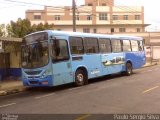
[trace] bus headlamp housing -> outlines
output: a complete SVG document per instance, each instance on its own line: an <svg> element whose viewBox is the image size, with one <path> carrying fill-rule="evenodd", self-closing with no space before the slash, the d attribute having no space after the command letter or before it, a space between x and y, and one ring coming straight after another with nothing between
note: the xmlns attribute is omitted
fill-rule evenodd
<svg viewBox="0 0 160 120"><path fill-rule="evenodd" d="M24 79L28 78L26 76L26 75L23 74L22 77Z"/></svg>
<svg viewBox="0 0 160 120"><path fill-rule="evenodd" d="M52 73L51 72L50 70L46 70L41 76L40 78L45 78Z"/></svg>

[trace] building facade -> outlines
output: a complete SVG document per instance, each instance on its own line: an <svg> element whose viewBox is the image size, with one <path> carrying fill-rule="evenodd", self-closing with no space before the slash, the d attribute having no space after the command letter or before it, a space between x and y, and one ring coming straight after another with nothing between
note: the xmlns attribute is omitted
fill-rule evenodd
<svg viewBox="0 0 160 120"><path fill-rule="evenodd" d="M144 7L142 6L115 6L114 4L114 0L85 0L85 5L81 6L76 6L76 31L80 32L95 33L113 33L140 32L144 32L147 25L148 24L144 24ZM44 23L54 24L54 29L57 30L72 31L73 29L73 19L72 14L73 16L72 8L71 6L57 7L51 7L47 6L42 10L27 10L26 13L26 18L30 20L31 24L35 24Z"/></svg>

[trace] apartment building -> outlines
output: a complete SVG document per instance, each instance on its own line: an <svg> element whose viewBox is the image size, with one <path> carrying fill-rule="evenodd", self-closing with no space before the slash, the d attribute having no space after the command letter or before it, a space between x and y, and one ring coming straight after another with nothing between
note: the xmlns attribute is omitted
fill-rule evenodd
<svg viewBox="0 0 160 120"><path fill-rule="evenodd" d="M80 32L93 33L109 33L107 34L113 33L140 32L144 32L145 28L148 24L144 24L144 7L142 6L115 6L114 4L114 0L85 0L85 5L80 6L76 6L76 31ZM31 22L31 24L35 24L44 23L54 24L54 29L57 30L72 31L73 29L73 19L72 14L73 16L72 8L71 6L57 7L45 6L43 10L27 10L26 13L26 18L28 18Z"/></svg>

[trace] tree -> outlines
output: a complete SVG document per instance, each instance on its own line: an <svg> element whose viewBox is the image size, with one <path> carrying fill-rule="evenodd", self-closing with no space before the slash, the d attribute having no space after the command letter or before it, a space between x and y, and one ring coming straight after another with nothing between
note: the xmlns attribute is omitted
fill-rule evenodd
<svg viewBox="0 0 160 120"><path fill-rule="evenodd" d="M0 24L0 37L4 37L5 35L5 24Z"/></svg>
<svg viewBox="0 0 160 120"><path fill-rule="evenodd" d="M18 18L17 22L11 21L11 24L10 22L11 27L8 27L12 29L10 29L12 34L11 33L12 37L19 37L20 38L25 36L25 35L30 33L31 31L31 24L29 20L27 19L23 19L23 20L20 18Z"/></svg>
<svg viewBox="0 0 160 120"><path fill-rule="evenodd" d="M11 37L14 36L12 32L12 28L10 24L7 24L6 27L7 37Z"/></svg>
<svg viewBox="0 0 160 120"><path fill-rule="evenodd" d="M48 29L53 29L53 24L50 24L50 25L47 23L43 24L41 23L37 25L33 25L34 27L33 26L32 30L36 30L32 32L38 31L42 31Z"/></svg>
<svg viewBox="0 0 160 120"><path fill-rule="evenodd" d="M49 24L47 23L43 24L41 23L37 25L33 24L35 25L31 25L31 23L28 19L24 19L18 18L18 20L16 22L12 21L11 20L10 25L7 25L7 31L9 36L13 37L17 37L21 38L28 34L33 32L40 31L47 29L53 29L53 24Z"/></svg>

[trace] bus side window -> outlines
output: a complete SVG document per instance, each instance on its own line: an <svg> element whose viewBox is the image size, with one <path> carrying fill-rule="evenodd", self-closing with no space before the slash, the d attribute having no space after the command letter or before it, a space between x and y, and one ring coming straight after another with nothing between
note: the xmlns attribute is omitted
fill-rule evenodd
<svg viewBox="0 0 160 120"><path fill-rule="evenodd" d="M84 43L85 53L93 54L91 53L99 53L98 40L97 38L85 37L84 37L83 41L84 39Z"/></svg>
<svg viewBox="0 0 160 120"><path fill-rule="evenodd" d="M134 40L131 40L132 51L139 51L138 42Z"/></svg>
<svg viewBox="0 0 160 120"><path fill-rule="evenodd" d="M55 59L57 55L58 57L60 50L59 45L59 41L55 39L53 39L52 42L52 58Z"/></svg>
<svg viewBox="0 0 160 120"><path fill-rule="evenodd" d="M100 52L103 53L111 53L111 48L110 39L106 38L100 38L99 40L99 44Z"/></svg>
<svg viewBox="0 0 160 120"><path fill-rule="evenodd" d="M52 58L53 62L55 62L67 60L69 59L69 55L67 41L65 40L59 40L55 39L54 41L53 39L52 46Z"/></svg>
<svg viewBox="0 0 160 120"><path fill-rule="evenodd" d="M122 46L123 45L122 47L124 52L132 51L131 50L130 41L128 40L123 40L122 44L123 42Z"/></svg>
<svg viewBox="0 0 160 120"><path fill-rule="evenodd" d="M138 43L139 51L143 51L144 50L143 47L144 49L143 45L143 41L138 41Z"/></svg>
<svg viewBox="0 0 160 120"><path fill-rule="evenodd" d="M121 52L122 52L121 41L117 39L113 39L111 40L112 52L116 53Z"/></svg>
<svg viewBox="0 0 160 120"><path fill-rule="evenodd" d="M70 41L69 39L70 46L71 54L83 54L84 53L83 40L81 37L70 37Z"/></svg>

